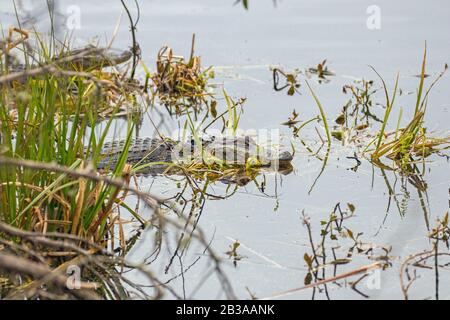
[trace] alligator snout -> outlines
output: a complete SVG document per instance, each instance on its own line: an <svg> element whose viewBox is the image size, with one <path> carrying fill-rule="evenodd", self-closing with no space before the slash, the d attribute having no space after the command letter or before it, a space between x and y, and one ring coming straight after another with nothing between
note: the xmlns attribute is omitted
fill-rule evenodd
<svg viewBox="0 0 450 320"><path fill-rule="evenodd" d="M291 162L293 159L293 155L288 151L284 151L280 153L278 161L283 162Z"/></svg>

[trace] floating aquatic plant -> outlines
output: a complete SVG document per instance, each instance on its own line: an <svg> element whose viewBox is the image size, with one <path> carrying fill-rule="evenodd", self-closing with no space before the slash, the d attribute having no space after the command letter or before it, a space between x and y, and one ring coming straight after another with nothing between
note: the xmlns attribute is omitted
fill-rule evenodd
<svg viewBox="0 0 450 320"><path fill-rule="evenodd" d="M194 52L195 40L195 34L192 41L191 53L189 59L186 60L183 56L175 56L171 47L165 46L161 48L157 56L156 71L151 76L155 89L155 93L163 104L173 113L179 115L185 111L186 107L193 109L196 113L200 111L203 106L208 106L214 102L207 100L211 95L208 91L208 81L214 77L214 73L211 68L203 69L201 65L201 60L199 56L195 56Z"/></svg>

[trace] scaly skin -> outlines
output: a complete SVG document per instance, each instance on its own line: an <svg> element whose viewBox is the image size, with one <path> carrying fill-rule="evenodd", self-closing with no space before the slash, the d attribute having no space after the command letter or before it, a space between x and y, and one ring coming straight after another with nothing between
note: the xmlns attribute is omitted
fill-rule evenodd
<svg viewBox="0 0 450 320"><path fill-rule="evenodd" d="M105 48L99 48L89 45L83 48L73 50L57 56L51 59L53 63L65 69L81 71L79 70L88 71L114 66L126 62L132 57L132 53L128 50L121 51L117 51ZM28 67L22 64L11 64L8 68L9 73L17 72L21 72L27 69L35 68L40 66L32 65ZM71 60L65 63L64 60Z"/></svg>
<svg viewBox="0 0 450 320"><path fill-rule="evenodd" d="M268 153L255 148L256 144L249 136L244 138L228 138L221 140L212 138L207 140L202 140L202 147L209 154L214 154L215 158L220 158L223 163L231 166L240 167L245 167L247 160L251 157L259 158L259 163L255 166L264 167L269 167L274 164L278 165L279 170L291 166L292 156L288 151L281 152L273 157ZM193 140L186 143L173 141L168 139L152 138L146 138L144 139L134 139L131 141L127 157L127 164L142 164L155 162L168 163L174 163L182 159L186 159L183 155L195 154L195 143ZM114 168L122 153L126 140L105 143L101 152L101 159L97 166L98 169L103 169ZM188 159L194 159L201 156L192 155ZM233 158L232 151L236 154ZM156 169L159 173L161 168ZM222 158L221 155L227 155Z"/></svg>

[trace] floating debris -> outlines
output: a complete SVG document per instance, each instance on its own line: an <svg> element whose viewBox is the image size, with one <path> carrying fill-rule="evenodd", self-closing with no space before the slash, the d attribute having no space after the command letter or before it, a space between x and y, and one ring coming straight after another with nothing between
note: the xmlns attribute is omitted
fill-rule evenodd
<svg viewBox="0 0 450 320"><path fill-rule="evenodd" d="M200 111L203 106L214 108L215 100L209 101L211 94L208 90L208 81L214 77L214 73L211 67L203 70L201 66L201 61L200 56L194 56L195 34L192 41L191 54L188 60L181 56L174 56L172 48L165 46L158 51L156 66L156 72L150 76L155 88L155 93L163 104L174 114L179 115L189 109L193 109L196 113Z"/></svg>
<svg viewBox="0 0 450 320"><path fill-rule="evenodd" d="M237 251L240 246L240 242L237 240L230 245L230 250L226 252L226 253L233 262L233 264L236 268L237 265L237 262L245 258L245 256L240 255Z"/></svg>
<svg viewBox="0 0 450 320"><path fill-rule="evenodd" d="M294 70L293 72L286 72L279 68L274 68L272 69L273 75L273 86L275 91L282 91L287 88L288 88L287 93L288 94L286 95L293 96L296 92L300 94L299 90L300 86L299 80L297 78L300 73L302 73L298 70ZM280 76L284 78L285 82L284 84L280 86Z"/></svg>
<svg viewBox="0 0 450 320"><path fill-rule="evenodd" d="M327 84L330 80L327 78L335 75L335 73L329 70L327 64L326 66L327 61L326 59L319 63L318 63L316 67L312 67L306 70L306 74L308 75L312 74L317 76L319 84L323 82Z"/></svg>

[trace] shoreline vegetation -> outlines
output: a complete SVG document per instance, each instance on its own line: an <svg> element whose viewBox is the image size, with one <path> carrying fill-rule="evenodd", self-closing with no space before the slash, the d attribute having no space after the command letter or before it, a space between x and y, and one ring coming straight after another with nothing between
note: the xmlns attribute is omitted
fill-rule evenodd
<svg viewBox="0 0 450 320"><path fill-rule="evenodd" d="M189 163L165 163L169 169L160 174L177 180L180 191L170 198L140 190L136 175L142 170L162 163L128 164L127 158L132 140L143 117L150 108L158 108L170 118L183 121L182 134L201 146L203 137L215 125L222 133L237 134L241 117L251 116L250 109L244 114L245 98L233 98L225 88L219 89L210 83L215 77L214 66L204 68L195 52L195 35L188 58L176 54L166 45L157 53L155 71L143 64L136 36L136 23L128 10L133 42L127 61L114 61L96 45L75 52L68 41L57 46L54 39L47 40L40 34L12 27L0 43L0 299L159 299L168 294L181 299L186 298L186 292L177 292L171 285L172 280L182 277L200 258L179 272L171 269L193 242L201 246L212 265L212 272L219 280L226 298L235 299L236 295L222 265L223 257L212 248L211 242L198 223L207 201L227 199L237 193L240 187L253 182L264 195L265 181L257 181L262 172L252 159L239 167L216 161L208 162L205 155ZM324 60L315 67L290 72L277 67L272 69L274 91L293 97L309 94L318 116L303 121L295 110L283 125L293 128L292 140L303 148L312 159L321 163L321 169L310 189L310 194L325 171L334 150L346 145L354 145L355 172L364 161L382 173L389 192L401 214L401 206L385 172L393 172L416 188L422 199L426 199L426 167L431 156L449 157L450 136L436 137L426 129L426 115L432 89L445 74L447 67L425 87L427 52L425 47L413 117L392 119L399 93L399 74L391 93L384 79L372 68L379 80L363 80L344 86L344 93L351 97L338 116L329 114L329 107L321 103L319 88L335 76ZM319 243L306 213L301 217L312 247L303 257L307 270L303 286L274 294L272 298L284 296L307 289L328 294L327 285L336 281L366 275L369 270L392 268L390 248L362 242L360 234L344 225L355 213L355 205L348 202L346 207L337 204L327 220L320 223ZM426 200L422 203L432 248L402 261L400 278L403 295L408 299L408 289L416 279L409 277L408 271L439 256L449 255L439 248L448 247L448 212L434 228L428 218ZM125 121L127 128L122 151L114 167L104 173L95 170L102 157L102 150L118 117ZM144 263L129 261L128 255L144 232L151 233L150 254ZM374 259L374 251L378 260L339 274L328 272L329 266L346 265L358 254ZM167 248L172 248L164 270L175 274L168 280L161 280L152 265ZM320 147L316 150L308 144L303 133L309 127L314 127ZM236 241L226 253L235 265L244 257L239 254L240 243ZM339 240L349 245L346 255L338 258L331 246ZM212 194L210 187L232 177L223 195ZM103 57L98 65L83 64L93 55ZM139 282L128 277L129 272L139 273L145 280ZM385 101L377 103L373 101L378 91L384 93ZM170 168L177 168L177 175L169 175ZM241 1L246 10L249 2ZM358 280L351 284L355 291ZM164 138L155 125L158 136Z"/></svg>

